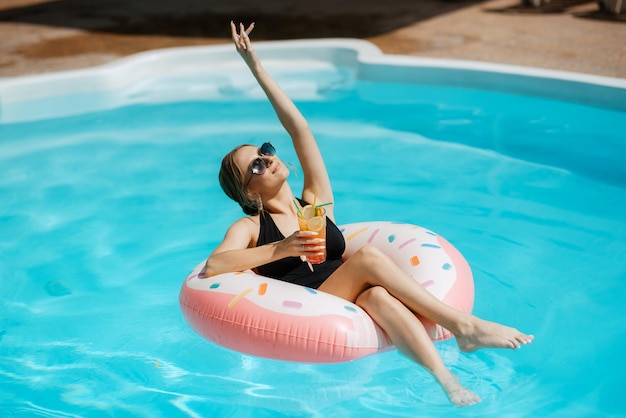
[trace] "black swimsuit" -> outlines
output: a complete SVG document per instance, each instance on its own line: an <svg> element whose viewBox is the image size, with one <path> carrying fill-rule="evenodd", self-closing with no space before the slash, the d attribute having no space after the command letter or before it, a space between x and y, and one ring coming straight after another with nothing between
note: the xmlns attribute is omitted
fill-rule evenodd
<svg viewBox="0 0 626 418"><path fill-rule="evenodd" d="M289 257L266 264L258 267L257 272L262 275L268 277L313 288L318 288L342 263L342 256L345 249L345 241L343 236L337 227L331 220L327 218L326 235L326 240L327 258L325 262L317 265L313 265L313 273L309 268L306 262L304 262L298 257ZM285 238L276 225L270 214L264 211L260 215L260 230L257 247L269 243L278 241ZM300 201L304 206L308 203Z"/></svg>

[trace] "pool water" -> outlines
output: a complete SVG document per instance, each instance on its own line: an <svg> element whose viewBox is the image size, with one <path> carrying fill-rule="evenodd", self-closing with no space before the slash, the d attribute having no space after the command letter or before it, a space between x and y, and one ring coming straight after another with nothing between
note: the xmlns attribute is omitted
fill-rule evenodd
<svg viewBox="0 0 626 418"><path fill-rule="evenodd" d="M453 408L428 373L394 351L343 364L316 365L281 362L242 355L203 340L186 326L178 307L178 291L186 274L219 243L228 225L243 214L220 191L216 178L222 156L237 144L272 141L283 160L298 163L288 140L265 101L242 98L225 101L198 100L135 104L65 116L0 123L0 407L4 416L187 416L254 417L439 416L625 416L626 402L621 393L624 360L620 349L626 342L623 302L626 295L626 188L624 111L519 94L457 87L354 80L321 92L321 99L296 101L315 132L334 184L337 223L387 219L421 225L442 234L464 254L474 271L476 290L475 314L536 334L535 343L518 351L486 350L467 355L459 352L453 340L436 344L443 358L464 384L482 396L483 403L464 409ZM295 172L289 180L296 191L301 188L302 176Z"/></svg>

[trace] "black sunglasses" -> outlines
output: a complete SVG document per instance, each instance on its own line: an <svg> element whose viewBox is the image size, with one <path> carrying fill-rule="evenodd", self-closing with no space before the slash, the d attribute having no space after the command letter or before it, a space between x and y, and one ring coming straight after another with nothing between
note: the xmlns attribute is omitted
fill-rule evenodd
<svg viewBox="0 0 626 418"><path fill-rule="evenodd" d="M244 187L247 188L254 175L260 175L264 174L267 169L267 165L265 160L261 158L257 158L253 160L250 166L250 171L252 174L246 182ZM266 141L259 149L259 156L273 156L276 154L276 150L274 146L270 143Z"/></svg>

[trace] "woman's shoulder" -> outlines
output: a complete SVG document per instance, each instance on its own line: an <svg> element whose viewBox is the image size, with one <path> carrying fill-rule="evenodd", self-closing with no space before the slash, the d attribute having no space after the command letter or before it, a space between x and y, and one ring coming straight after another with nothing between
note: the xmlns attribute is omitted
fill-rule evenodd
<svg viewBox="0 0 626 418"><path fill-rule="evenodd" d="M259 231L260 223L260 215L258 214L253 215L245 216L237 220L231 225L230 229L238 230L240 231L245 230L249 233L251 237L257 236Z"/></svg>
<svg viewBox="0 0 626 418"><path fill-rule="evenodd" d="M233 222L227 230L225 240L229 240L233 239L238 241L244 239L248 242L255 241L258 235L259 225L258 215L252 215L243 217Z"/></svg>
<svg viewBox="0 0 626 418"><path fill-rule="evenodd" d="M247 227L258 226L260 221L260 216L261 215L258 214L254 215L245 216L235 221L232 226L245 227Z"/></svg>

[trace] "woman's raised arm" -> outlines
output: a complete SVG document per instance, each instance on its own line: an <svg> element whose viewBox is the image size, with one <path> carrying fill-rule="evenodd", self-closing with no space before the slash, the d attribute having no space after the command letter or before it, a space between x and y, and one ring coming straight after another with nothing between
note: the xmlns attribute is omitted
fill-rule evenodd
<svg viewBox="0 0 626 418"><path fill-rule="evenodd" d="M231 21L232 38L238 52L249 68L268 98L281 123L292 139L294 147L299 159L304 175L304 186L302 196L305 201L312 202L316 194L318 203L333 201L332 189L327 171L322 157L314 137L306 120L293 102L276 82L265 70L251 44L249 36L254 27L254 22L246 29L241 23L239 34L235 24ZM328 206L327 211L332 218L332 206Z"/></svg>

